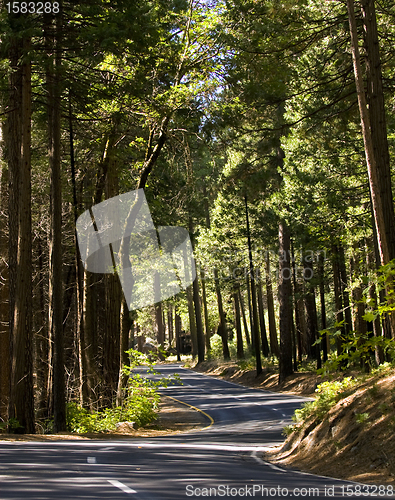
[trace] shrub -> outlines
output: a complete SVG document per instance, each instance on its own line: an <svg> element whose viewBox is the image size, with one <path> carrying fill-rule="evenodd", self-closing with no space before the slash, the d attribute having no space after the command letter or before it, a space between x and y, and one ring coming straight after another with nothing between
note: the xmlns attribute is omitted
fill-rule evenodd
<svg viewBox="0 0 395 500"><path fill-rule="evenodd" d="M80 407L76 402L71 402L66 405L66 417L67 427L69 431L79 433L96 432L96 423L98 412L91 414L87 409Z"/></svg>
<svg viewBox="0 0 395 500"><path fill-rule="evenodd" d="M91 412L75 403L68 403L66 416L68 429L72 432L80 433L97 432L110 432L115 430L117 423L125 421L133 421L136 427L140 427L148 424L156 420L159 408L160 396L157 391L158 386L165 386L176 381L181 382L178 376L163 377L156 381L132 372L136 366L144 364L148 366L148 371L152 374L156 373L151 362L152 354L148 356L132 349L128 351L131 365L123 367L124 374L127 376L128 382L125 392L126 395L121 406L110 408L95 412Z"/></svg>
<svg viewBox="0 0 395 500"><path fill-rule="evenodd" d="M222 339L220 335L214 334L210 340L210 349L207 356L208 359L219 359L223 357L222 343ZM228 345L231 358L236 358L237 352L236 337L232 340L228 340Z"/></svg>
<svg viewBox="0 0 395 500"><path fill-rule="evenodd" d="M296 410L294 416L292 417L294 421L298 423L304 421L311 416L313 416L321 420L336 403L343 397L345 392L357 382L351 377L347 377L340 381L325 382L319 385L316 390L318 394L317 398L313 401L306 402L301 409Z"/></svg>
<svg viewBox="0 0 395 500"><path fill-rule="evenodd" d="M251 357L248 357L248 358L240 360L237 361L237 365L239 366L241 370L254 370L256 366L256 363L255 358Z"/></svg>
<svg viewBox="0 0 395 500"><path fill-rule="evenodd" d="M357 412L355 416L358 424L365 424L369 417L369 415L368 413L364 413L358 414Z"/></svg>
<svg viewBox="0 0 395 500"><path fill-rule="evenodd" d="M0 432L5 431L13 432L19 429L23 429L23 425L22 427L19 422L16 418L11 418L7 421L2 420L0 423Z"/></svg>
<svg viewBox="0 0 395 500"><path fill-rule="evenodd" d="M296 425L288 425L284 427L282 433L285 437L287 437L292 434L295 430Z"/></svg>

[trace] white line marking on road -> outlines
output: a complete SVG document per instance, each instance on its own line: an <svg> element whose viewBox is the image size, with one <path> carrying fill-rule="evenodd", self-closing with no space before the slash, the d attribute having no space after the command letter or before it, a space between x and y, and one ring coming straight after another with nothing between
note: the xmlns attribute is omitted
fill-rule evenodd
<svg viewBox="0 0 395 500"><path fill-rule="evenodd" d="M137 493L137 491L133 489L130 488L119 481L117 480L109 480L107 481L115 487L120 489L125 493L132 494Z"/></svg>
<svg viewBox="0 0 395 500"><path fill-rule="evenodd" d="M230 451L252 451L256 449L256 445L250 445L246 444L238 445L226 445L219 443L192 443L162 442L146 442L116 441L116 448L125 448L160 449L198 449L207 450ZM93 448L102 446L102 443L84 441L82 442L78 441L66 443L65 441L56 443L56 447L71 447L76 448L80 446L84 446ZM61 467L63 464L35 463L7 463L7 469L10 465L21 466L46 467ZM284 441L274 441L266 444L269 447L282 445ZM130 464L109 464L107 466L130 467ZM47 447L51 442L42 442L43 447ZM83 462L78 464L78 466L89 465ZM96 464L102 466L106 465L108 464Z"/></svg>
<svg viewBox="0 0 395 500"><path fill-rule="evenodd" d="M267 466L273 470L275 470L284 473L287 471L285 470L280 468L270 463L265 461L256 455L258 450L256 450L251 453L251 457L255 459L257 462L263 465ZM264 448L260 448L259 451L264 451Z"/></svg>

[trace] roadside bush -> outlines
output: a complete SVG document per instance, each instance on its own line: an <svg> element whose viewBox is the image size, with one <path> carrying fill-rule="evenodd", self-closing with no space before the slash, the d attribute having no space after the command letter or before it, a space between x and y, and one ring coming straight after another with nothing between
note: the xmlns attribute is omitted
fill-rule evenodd
<svg viewBox="0 0 395 500"><path fill-rule="evenodd" d="M67 427L69 431L79 433L96 432L96 423L98 412L91 414L87 409L80 407L76 402L71 402L66 404L66 417Z"/></svg>
<svg viewBox="0 0 395 500"><path fill-rule="evenodd" d="M248 357L237 361L237 365L239 366L241 370L254 370L256 367L256 361L254 357L250 356Z"/></svg>
<svg viewBox="0 0 395 500"><path fill-rule="evenodd" d="M287 437L293 433L295 429L295 425L293 425L292 424L284 427L282 433L283 436Z"/></svg>
<svg viewBox="0 0 395 500"><path fill-rule="evenodd" d="M16 418L11 418L7 421L2 420L0 423L0 432L6 431L13 432L19 429L23 429L19 422Z"/></svg>
<svg viewBox="0 0 395 500"><path fill-rule="evenodd" d="M134 422L135 428L141 427L155 421L159 410L160 396L157 390L159 386L165 386L176 381L181 382L178 376L163 377L157 380L153 380L137 373L133 373L133 369L137 366L142 365L146 365L150 374L156 374L151 360L153 355L146 355L132 349L128 351L130 361L130 365L123 368L124 373L127 377L128 382L127 386L124 390L125 396L123 400L122 406L104 409L100 411L91 412L74 402L68 403L66 417L69 431L78 433L101 432L113 432L116 428L116 424L120 422L129 421Z"/></svg>
<svg viewBox="0 0 395 500"><path fill-rule="evenodd" d="M316 390L318 394L317 398L313 401L306 402L301 409L296 410L294 416L291 418L297 423L303 422L308 418L313 416L318 419L321 420L336 403L344 396L348 389L352 388L356 384L356 380L351 377L347 377L340 381L325 382L319 385Z"/></svg>

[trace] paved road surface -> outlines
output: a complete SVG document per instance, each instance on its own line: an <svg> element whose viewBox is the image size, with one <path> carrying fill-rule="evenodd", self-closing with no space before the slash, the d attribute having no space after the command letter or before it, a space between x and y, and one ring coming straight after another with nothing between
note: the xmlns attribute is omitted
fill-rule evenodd
<svg viewBox="0 0 395 500"><path fill-rule="evenodd" d="M0 442L0 500L16 499L43 500L101 499L114 500L129 498L133 500L173 500L202 497L231 499L252 498L281 498L285 496L322 498L356 496L359 488L353 483L283 470L266 463L259 458L262 448L277 444L283 440L281 433L283 426L291 422L291 416L304 400L303 398L250 389L183 369L176 365L165 365L160 369L164 375L180 373L184 386L171 386L162 390L165 394L195 406L207 413L207 427L202 430L168 437L122 441L108 441L14 442ZM374 490L364 490L370 494Z"/></svg>

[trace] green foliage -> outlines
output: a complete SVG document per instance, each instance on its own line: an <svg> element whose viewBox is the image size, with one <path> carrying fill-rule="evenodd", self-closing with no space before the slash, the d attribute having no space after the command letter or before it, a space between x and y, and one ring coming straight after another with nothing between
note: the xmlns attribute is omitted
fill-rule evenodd
<svg viewBox="0 0 395 500"><path fill-rule="evenodd" d="M340 370L345 370L353 366L358 366L361 361L363 365L369 366L369 372L375 369L374 353L376 349L380 349L385 353L393 357L395 353L395 343L394 339L389 339L382 336L376 337L368 333L363 333L351 331L347 336L339 330L333 333L333 329L320 330L320 340L325 334L329 335L332 343L337 336L341 336L342 342L342 352L339 356L335 351L331 353L321 369L317 370L317 374L326 374L336 372Z"/></svg>
<svg viewBox="0 0 395 500"><path fill-rule="evenodd" d="M376 271L365 277L363 281L367 285L363 293L365 298L365 302L373 307L373 311L364 316L365 321L371 321L378 316L382 316L386 313L395 310L394 297L395 299L395 293L393 280L395 279L395 258L387 264L381 267ZM369 297L369 288L373 283L376 287L378 292L385 290L386 294L386 297L383 303L376 308L375 305Z"/></svg>
<svg viewBox="0 0 395 500"><path fill-rule="evenodd" d="M220 359L223 357L222 344L222 340L220 335L214 334L210 340L210 350L207 354L207 359ZM231 358L235 358L237 353L236 337L232 340L228 341L229 350Z"/></svg>
<svg viewBox="0 0 395 500"><path fill-rule="evenodd" d="M394 363L385 362L380 365L372 370L371 374L374 376L379 377L386 377L389 373L392 369L393 370L395 366Z"/></svg>
<svg viewBox="0 0 395 500"><path fill-rule="evenodd" d="M46 435L55 433L54 432L54 419L52 418L45 418L40 419L36 419L36 425L37 433Z"/></svg>
<svg viewBox="0 0 395 500"><path fill-rule="evenodd" d="M122 406L101 410L103 411L90 412L86 409L81 407L76 403L68 403L67 408L67 423L68 429L72 432L80 433L99 432L113 432L116 428L116 424L120 422L129 421L133 422L136 428L146 425L156 420L160 401L160 397L153 387L149 387L149 384L139 383L132 383L131 393L125 400Z"/></svg>
<svg viewBox="0 0 395 500"><path fill-rule="evenodd" d="M0 424L0 431L3 431L8 429L11 433L19 429L21 429L24 427L20 425L19 421L15 418L11 418L7 421L1 421Z"/></svg>
<svg viewBox="0 0 395 500"><path fill-rule="evenodd" d="M295 430L295 425L290 424L290 425L285 426L282 431L282 435L284 435L286 437L290 436Z"/></svg>
<svg viewBox="0 0 395 500"><path fill-rule="evenodd" d="M321 421L328 412L344 395L346 391L354 386L357 381L351 377L347 377L340 381L324 382L317 387L316 391L318 395L314 401L310 401L304 404L302 408L295 411L293 418L294 421L298 423L306 421L306 419L313 416Z"/></svg>
<svg viewBox="0 0 395 500"><path fill-rule="evenodd" d="M237 363L241 370L252 370L256 369L256 363L255 358L251 357L250 357L237 361Z"/></svg>
<svg viewBox="0 0 395 500"><path fill-rule="evenodd" d="M8 427L11 432L15 431L19 429L22 429L23 427L20 423L18 419L14 418L10 418L8 422Z"/></svg>
<svg viewBox="0 0 395 500"><path fill-rule="evenodd" d="M366 423L369 418L369 413L364 412L366 413L356 413L355 415L357 423L362 425Z"/></svg>
<svg viewBox="0 0 395 500"><path fill-rule="evenodd" d="M69 431L79 433L94 432L96 429L95 424L97 417L98 413L91 414L87 409L80 407L76 402L69 402L66 407L66 417L67 427Z"/></svg>
<svg viewBox="0 0 395 500"><path fill-rule="evenodd" d="M144 426L156 420L160 401L160 396L157 390L159 386L163 386L167 387L170 383L181 382L178 375L166 377L162 377L157 380L153 380L138 373L133 373L133 370L136 366L147 365L149 374L156 374L151 359L153 354L147 355L135 350L131 349L128 352L130 361L129 366L123 366L123 373L128 376L128 384L125 390L126 395L124 398L122 406L104 409L100 411L91 412L74 402L68 403L66 416L68 429L72 432L80 433L99 432L111 432L115 430L117 423L127 421L134 423L135 428Z"/></svg>

